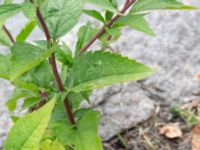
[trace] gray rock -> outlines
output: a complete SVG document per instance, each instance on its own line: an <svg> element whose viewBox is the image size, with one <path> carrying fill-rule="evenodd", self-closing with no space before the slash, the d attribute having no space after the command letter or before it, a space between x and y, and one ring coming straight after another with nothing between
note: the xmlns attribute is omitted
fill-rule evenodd
<svg viewBox="0 0 200 150"><path fill-rule="evenodd" d="M185 102L186 99L190 101L190 97L196 93L199 89L199 84L194 75L200 70L200 43L199 45L200 37L200 28L198 27L200 23L200 18L196 16L200 16L200 11L194 11L172 12L167 11L163 12L157 12L153 13L147 17L152 27L155 31L157 35L156 37L150 37L146 36L142 33L128 29L123 30L123 36L113 45L113 49L118 52L131 58L134 58L158 70L157 74L147 79L142 81L120 86L121 85L113 86L95 92L92 97L97 103L101 104L98 108L102 114L102 119L100 129L100 133L105 140L110 138L118 132L125 128L129 128L140 122L141 122L147 119L153 114L154 106L153 101L158 103L161 102L170 105L179 102ZM103 94L103 97L99 96Z"/></svg>
<svg viewBox="0 0 200 150"><path fill-rule="evenodd" d="M99 102L96 109L100 111L101 113L102 118L101 119L101 123L99 131L100 134L103 138L103 140L107 140L111 138L113 136L117 134L124 129L127 129L136 125L137 124L146 120L153 115L155 107L154 106L154 102L148 98L142 89L138 86L137 86L133 83L134 84L129 84L117 85L106 88L95 93L92 97L93 101L97 99ZM102 93L103 97L98 94ZM101 101L98 100L102 99Z"/></svg>
<svg viewBox="0 0 200 150"><path fill-rule="evenodd" d="M200 30L198 27L200 22L200 18L196 16L200 15L200 11L193 11L173 12L156 12L151 14L148 18L152 27L158 36L154 37L148 37L134 31L130 30L124 30L124 36L113 46L123 54L141 61L157 69L158 73L155 75L142 82L143 87L149 90L151 94L157 95L161 98L170 103L183 98L189 96L194 93L198 90L198 82L195 78L195 74L200 70L199 62L200 64L200 43L199 45L200 37Z"/></svg>
<svg viewBox="0 0 200 150"><path fill-rule="evenodd" d="M118 52L131 58L134 58L159 70L157 74L143 81L113 86L98 90L91 96L94 101L94 107L101 112L102 118L99 132L105 140L111 137L123 129L129 128L140 122L144 121L150 117L154 111L154 106L156 103L161 101L167 104L171 104L175 102L182 101L186 98L191 96L199 89L198 82L194 77L195 74L200 71L200 30L199 26L200 22L200 11L190 11L172 12L167 11L163 12L157 12L153 13L147 17L152 27L155 31L157 35L156 37L149 37L141 33L128 29L123 30L123 36L113 45L113 49ZM0 146L10 126L9 114L3 105L5 101L9 96L12 90L12 88L9 83L5 82L4 80L0 80L0 85L1 89L0 94ZM20 19L12 18L7 23L8 28L16 35L19 31L18 27L22 27L26 23L27 19ZM69 35L63 38L69 45L74 47L75 39L74 41L76 27ZM44 37L40 30L36 29L29 39L29 41L36 39L43 39ZM5 53L7 52L5 48L1 48L1 52ZM192 2L199 2L197 0Z"/></svg>
<svg viewBox="0 0 200 150"><path fill-rule="evenodd" d="M172 12L166 11L164 12L157 12L153 13L147 17L152 27L155 31L157 35L156 37L150 37L146 36L142 33L137 32L130 29L126 29L123 31L123 35L118 42L113 45L113 49L118 52L131 58L134 58L157 69L157 74L143 81L133 83L125 86L114 86L97 91L92 98L96 100L101 104L98 108L102 114L102 120L100 128L100 133L104 139L108 139L124 128L129 128L138 123L145 120L153 114L154 107L153 106L153 101L158 103L161 102L170 105L179 102L185 102L186 99L189 100L191 96L195 94L199 89L199 84L194 75L200 70L200 43L199 45L200 37L200 28L198 27L200 23L200 18L196 17L200 15L200 11L194 11ZM102 98L99 94L105 95Z"/></svg>

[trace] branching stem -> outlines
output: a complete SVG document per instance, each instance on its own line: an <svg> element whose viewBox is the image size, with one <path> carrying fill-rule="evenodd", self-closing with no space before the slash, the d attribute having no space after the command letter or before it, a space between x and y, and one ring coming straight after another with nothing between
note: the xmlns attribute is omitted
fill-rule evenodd
<svg viewBox="0 0 200 150"><path fill-rule="evenodd" d="M106 33L105 27L111 28L114 22L118 20L132 5L137 1L135 0L126 0L125 4L123 8L120 12L121 13L115 16L103 27L102 28L87 44L82 48L80 50L81 53L86 51L94 42L104 34Z"/></svg>
<svg viewBox="0 0 200 150"><path fill-rule="evenodd" d="M60 76L58 70L55 57L55 56L54 52L49 59L53 72L54 76L58 86L59 91L62 92L65 90ZM53 44L50 33L46 24L43 18L39 8L37 7L36 13L42 27L46 37L48 44L49 42L52 47L53 45ZM68 117L71 123L71 124L75 124L75 121L72 111L68 97L66 97L64 101L65 108L67 112Z"/></svg>
<svg viewBox="0 0 200 150"><path fill-rule="evenodd" d="M125 4L123 8L120 12L121 13L117 15L112 18L97 34L81 49L80 52L84 52L85 51L100 37L104 34L106 33L105 26L110 28L111 26L112 28L113 23L118 20L121 16L123 14L129 9L132 4L134 4L136 0L126 0ZM64 87L58 71L56 62L55 58L55 54L51 54L53 55L49 58L54 75L56 81L60 92L64 91ZM42 27L46 37L48 44L49 42L52 47L53 45L53 44L50 33L46 24L43 18L39 8L37 7L36 13ZM70 100L66 97L64 102L65 106L69 119L72 124L75 124L75 120L72 111L69 101Z"/></svg>
<svg viewBox="0 0 200 150"><path fill-rule="evenodd" d="M3 29L4 31L7 35L12 43L15 43L15 41L13 37L10 32L5 25L3 25Z"/></svg>

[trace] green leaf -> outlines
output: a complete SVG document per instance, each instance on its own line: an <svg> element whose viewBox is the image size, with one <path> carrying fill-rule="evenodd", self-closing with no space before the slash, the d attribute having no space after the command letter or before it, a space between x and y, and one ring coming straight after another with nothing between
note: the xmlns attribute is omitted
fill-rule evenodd
<svg viewBox="0 0 200 150"><path fill-rule="evenodd" d="M28 18L29 20L33 20L36 16L36 10L35 5L33 5L30 1L30 0L27 1L22 4L22 9L23 13L27 19Z"/></svg>
<svg viewBox="0 0 200 150"><path fill-rule="evenodd" d="M144 18L144 14L140 14L138 15L130 15L124 16L117 20L114 26L116 25L117 26L129 26L134 29L145 33L151 36L155 36L155 34L151 28L148 23Z"/></svg>
<svg viewBox="0 0 200 150"><path fill-rule="evenodd" d="M33 97L25 99L21 110L24 110L34 106L34 105L38 104L41 99L40 97Z"/></svg>
<svg viewBox="0 0 200 150"><path fill-rule="evenodd" d="M48 103L44 106L31 114L29 114L17 121L12 128L8 136L4 146L4 150L39 150L40 142L44 132L48 125L55 102L55 98Z"/></svg>
<svg viewBox="0 0 200 150"><path fill-rule="evenodd" d="M114 15L114 13L109 11L106 11L105 16L106 22L110 21Z"/></svg>
<svg viewBox="0 0 200 150"><path fill-rule="evenodd" d="M109 0L109 1L117 10L118 6L117 0Z"/></svg>
<svg viewBox="0 0 200 150"><path fill-rule="evenodd" d="M142 79L149 76L150 75L152 75L155 71L150 68L149 68L142 64L137 62L134 60L128 59L127 57L123 57L117 54L112 53L103 51L98 51L94 52L88 52L81 55L76 59L75 60L72 69L71 75L74 79L74 87L68 89L74 91L78 92L83 91L88 91L93 89L100 88L105 86L123 82L126 82L132 80L137 80Z"/></svg>
<svg viewBox="0 0 200 150"><path fill-rule="evenodd" d="M15 88L15 89L11 97L6 103L5 105L6 105L9 110L10 111L14 111L16 109L17 101L22 98L26 98L35 97L38 95L32 91L25 89L19 88Z"/></svg>
<svg viewBox="0 0 200 150"><path fill-rule="evenodd" d="M52 88L52 83L50 82L52 82L54 78L53 76L52 69L48 61L45 61L43 62L29 71L23 76L20 78L19 79L19 80L27 83L31 83L34 84L39 87L42 88L48 89L52 89L53 87Z"/></svg>
<svg viewBox="0 0 200 150"><path fill-rule="evenodd" d="M43 62L32 70L30 72L32 79L33 83L39 86L40 87L52 89L53 87L52 88L52 83L51 83L54 79L53 72L52 74L52 69L48 61L44 61L46 62Z"/></svg>
<svg viewBox="0 0 200 150"><path fill-rule="evenodd" d="M34 29L36 26L36 21L34 20L30 20L32 21L29 21L17 36L16 41L19 42L24 42L30 34Z"/></svg>
<svg viewBox="0 0 200 150"><path fill-rule="evenodd" d="M72 125L65 123L67 122L56 122L53 124L51 124L50 128L52 128L54 133L57 137L58 141L64 145L73 147L74 149L75 150L102 150L102 146L100 137L98 135L98 131L99 117L100 117L98 112L90 110L89 109L77 122L76 127L75 129Z"/></svg>
<svg viewBox="0 0 200 150"><path fill-rule="evenodd" d="M195 114L196 113L190 110L184 109L179 106L172 106L172 108L170 108L170 112L174 114L173 115L180 118L184 120L189 124L194 125L198 124L200 120L199 119L197 115Z"/></svg>
<svg viewBox="0 0 200 150"><path fill-rule="evenodd" d="M56 58L57 60L65 65L67 65L71 66L73 64L73 60L72 53L71 49L63 42L61 47L59 47L56 51Z"/></svg>
<svg viewBox="0 0 200 150"><path fill-rule="evenodd" d="M68 118L66 116L66 112L64 104L64 100L62 99L58 99L55 105L54 110L52 114L51 121L50 119L50 124L53 122L60 122L60 121L64 122L68 122Z"/></svg>
<svg viewBox="0 0 200 150"><path fill-rule="evenodd" d="M15 123L21 118L17 116L11 116L12 122Z"/></svg>
<svg viewBox="0 0 200 150"><path fill-rule="evenodd" d="M121 28L119 27L113 27L111 28L105 28L106 32L103 36L100 37L100 41L102 42L103 46L108 47L106 46L110 46L108 45L118 40L121 34Z"/></svg>
<svg viewBox="0 0 200 150"><path fill-rule="evenodd" d="M46 2L48 0L34 0L36 6L40 6Z"/></svg>
<svg viewBox="0 0 200 150"><path fill-rule="evenodd" d="M108 10L110 11L118 14L119 13L117 9L113 6L113 2L112 4L109 0L87 0L85 1L91 4L95 5L103 9Z"/></svg>
<svg viewBox="0 0 200 150"><path fill-rule="evenodd" d="M80 103L84 100L85 100L85 99L82 94L83 93L79 93L71 92L68 96L72 106L73 110L75 110L75 111L80 107Z"/></svg>
<svg viewBox="0 0 200 150"><path fill-rule="evenodd" d="M88 23L80 28L78 34L78 41L76 47L76 55L80 54L79 53L79 51L90 39L91 41L91 38L95 35L96 31L97 30L93 29L90 22L88 22Z"/></svg>
<svg viewBox="0 0 200 150"><path fill-rule="evenodd" d="M34 41L35 44L42 49L47 49L48 46L48 42L45 40L38 40Z"/></svg>
<svg viewBox="0 0 200 150"><path fill-rule="evenodd" d="M83 4L84 4L84 0L61 0L57 1L53 0L48 0L45 6L44 8L43 6L42 13L44 18L50 31L51 35L53 39L56 39L64 35L73 28L78 21L82 12Z"/></svg>
<svg viewBox="0 0 200 150"><path fill-rule="evenodd" d="M10 72L9 67L9 57L7 56L3 56L5 55L0 54L0 78L9 79Z"/></svg>
<svg viewBox="0 0 200 150"><path fill-rule="evenodd" d="M155 10L162 9L195 9L195 7L191 6L187 6L182 3L177 1L178 0L138 0L133 6L130 12L131 13L129 14L138 12L143 11Z"/></svg>
<svg viewBox="0 0 200 150"><path fill-rule="evenodd" d="M12 0L4 0L4 3L2 4L11 4L12 2Z"/></svg>
<svg viewBox="0 0 200 150"><path fill-rule="evenodd" d="M42 143L41 150L66 150L64 146L59 143L58 141L53 141L48 139L43 142Z"/></svg>
<svg viewBox="0 0 200 150"><path fill-rule="evenodd" d="M47 59L55 50L55 47L52 48L48 50L44 50L39 48L39 47L26 43L16 43L11 49L12 54L11 61L11 71L10 80L13 81L18 78L31 69Z"/></svg>
<svg viewBox="0 0 200 150"><path fill-rule="evenodd" d="M19 12L21 11L21 5L19 4L3 4L5 5L0 5L0 20L4 20L3 21L9 18L10 17L14 16L15 15Z"/></svg>
<svg viewBox="0 0 200 150"><path fill-rule="evenodd" d="M101 14L101 13L95 10L83 10L84 13L102 22L103 23L105 23L105 20Z"/></svg>
<svg viewBox="0 0 200 150"><path fill-rule="evenodd" d="M39 87L33 83L28 83L21 80L19 79L17 79L13 81L12 84L17 87L22 88L33 91L37 92L43 90L45 90Z"/></svg>

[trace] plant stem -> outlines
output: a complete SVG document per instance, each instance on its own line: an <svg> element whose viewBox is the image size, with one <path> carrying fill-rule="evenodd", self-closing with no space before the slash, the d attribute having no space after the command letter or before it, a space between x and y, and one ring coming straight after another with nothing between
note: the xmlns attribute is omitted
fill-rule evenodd
<svg viewBox="0 0 200 150"><path fill-rule="evenodd" d="M55 57L55 56L54 52L49 59L53 72L54 76L58 86L59 91L62 92L65 90L60 76L58 70ZM39 8L37 7L36 13L38 18L40 22L46 37L48 44L49 42L52 47L53 45L53 44L51 40L51 36L47 26L43 18ZM70 124L75 124L75 121L72 111L68 97L66 97L64 101L65 108L70 122L72 123Z"/></svg>
<svg viewBox="0 0 200 150"><path fill-rule="evenodd" d="M5 25L3 25L3 29L4 31L7 35L12 43L15 43L15 41L13 37L10 32Z"/></svg>
<svg viewBox="0 0 200 150"><path fill-rule="evenodd" d="M80 49L80 51L81 53L86 51L96 40L104 34L106 33L105 27L111 28L114 22L118 20L122 15L123 14L137 1L135 0L126 0L125 4L123 8L120 12L121 13L115 16L107 23L106 24L91 40L83 47Z"/></svg>

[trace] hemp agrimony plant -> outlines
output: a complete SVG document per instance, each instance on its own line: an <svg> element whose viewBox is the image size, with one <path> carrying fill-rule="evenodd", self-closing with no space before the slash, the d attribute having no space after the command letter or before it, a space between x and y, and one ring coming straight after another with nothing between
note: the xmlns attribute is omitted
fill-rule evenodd
<svg viewBox="0 0 200 150"><path fill-rule="evenodd" d="M21 110L27 110L28 114L21 118L14 116L12 117L13 125L4 143L4 150L89 150L102 150L101 140L98 134L98 126L100 117L99 113L90 107L86 108L81 108L80 103L85 100L90 104L89 94L95 89L110 85L129 81L142 79L147 77L156 71L136 61L108 51L109 45L114 42L120 37L122 27L128 26L134 29L145 33L151 36L155 35L145 19L146 15L153 10L174 9L194 9L194 7L187 6L175 0L125 0L122 9L116 0L25 0L21 3L13 3L12 0L5 0L0 6L0 23L1 27L0 34L0 42L2 46L7 46L10 50L7 55L0 54L0 77L9 81L16 87L11 97L6 103L6 105L10 111L15 111L18 99L23 100L23 104ZM67 41L62 41L60 38L68 33L77 23L80 17L83 13L88 15L101 22L102 26L99 30L90 21L85 21L85 25L80 28L75 50L71 50L67 45ZM15 39L5 25L6 20L21 11L28 20L28 22ZM39 27L44 33L46 40L37 40L30 43L26 42L26 40L35 27ZM89 50L92 44L98 40L101 45L101 50ZM93 9L86 9L85 4L94 5ZM95 10L98 6L102 11Z"/></svg>

